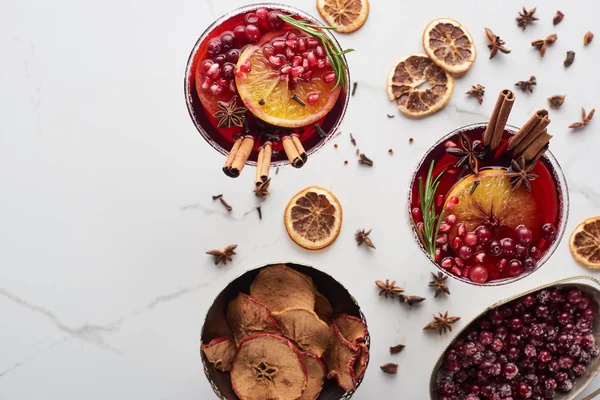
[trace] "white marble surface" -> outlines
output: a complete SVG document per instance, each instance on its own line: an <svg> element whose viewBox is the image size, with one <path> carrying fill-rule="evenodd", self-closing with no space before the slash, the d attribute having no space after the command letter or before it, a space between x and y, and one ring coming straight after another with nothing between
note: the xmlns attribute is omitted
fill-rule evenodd
<svg viewBox="0 0 600 400"><path fill-rule="evenodd" d="M413 168L429 144L456 126L487 120L499 90L535 74L539 82L533 94L519 94L509 123L521 125L534 110L545 107L548 95L567 94L565 105L551 114L552 149L564 169L570 186L571 206L568 233L581 219L600 214L600 183L598 176L599 120L577 133L566 128L580 117L580 108L600 107L599 90L600 38L584 49L581 41L586 30L598 29L599 3L590 0L573 2L553 0L538 4L539 22L522 32L513 21L522 1L373 1L368 22L357 34L338 37L343 45L358 50L349 56L352 77L360 83L343 125L343 134L310 159L302 171L284 167L273 179L272 194L263 204L264 219L259 222L254 207L258 200L251 193L254 170L248 168L238 180L227 179L220 170L224 158L208 146L196 131L186 112L182 86L185 62L196 39L214 18L241 4L244 0L148 1L2 0L0 22L0 244L0 399L208 399L214 397L202 371L198 348L203 317L216 294L234 277L258 265L274 261L292 260L311 264L335 276L355 295L368 319L372 339L371 365L354 399L404 398L425 399L432 365L451 337L421 332L433 312L447 310L467 321L489 304L513 294L562 277L590 273L572 261L566 239L543 270L509 287L477 288L451 282L452 297L434 300L426 286L432 266L418 250L410 235L404 213L408 181ZM454 96L442 112L418 122L402 117L385 97L384 82L391 64L405 54L422 52L420 34L429 20L445 15L461 21L473 34L480 54L472 70L456 83ZM313 183L334 190L345 208L342 235L329 249L311 254L289 241L282 223L283 207L295 192ZM373 280L391 278L410 291L430 298L420 307L410 310L378 297ZM215 267L204 251L237 242L238 254L231 265ZM504 38L512 52L489 61L484 26ZM372 169L357 166L347 133L353 132L360 148L376 162ZM357 247L352 236L358 228L372 228L377 251ZM559 38L542 59L528 43L556 31ZM463 93L478 82L487 87L483 106ZM392 361L400 364L398 376L385 376L377 366ZM210 196L222 192L235 210L229 215ZM387 347L400 341L408 346L402 354L391 357ZM576 51L576 62L567 70L562 65L567 49ZM314 0L288 1L316 15ZM553 28L551 20L558 7L567 15L561 24ZM587 390L600 386L598 378Z"/></svg>

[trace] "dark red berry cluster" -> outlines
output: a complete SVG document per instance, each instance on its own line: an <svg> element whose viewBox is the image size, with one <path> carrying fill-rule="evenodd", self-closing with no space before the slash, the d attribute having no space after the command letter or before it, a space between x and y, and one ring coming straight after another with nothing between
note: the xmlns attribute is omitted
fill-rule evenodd
<svg viewBox="0 0 600 400"><path fill-rule="evenodd" d="M438 375L437 391L441 400L505 399L509 400L532 399L552 399L557 392L570 392L576 380L583 375L592 357L597 357L600 352L591 328L593 320L598 312L597 306L588 295L575 288L567 289L547 289L528 295L492 310L472 324L472 328L465 331L445 353L443 363Z"/></svg>

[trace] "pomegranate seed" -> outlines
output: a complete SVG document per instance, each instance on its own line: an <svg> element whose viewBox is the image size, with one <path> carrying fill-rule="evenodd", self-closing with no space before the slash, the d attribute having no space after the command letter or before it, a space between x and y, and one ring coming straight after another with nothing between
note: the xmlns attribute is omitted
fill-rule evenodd
<svg viewBox="0 0 600 400"><path fill-rule="evenodd" d="M258 27L252 24L246 26L245 32L247 40L251 42L257 42L261 35L261 33Z"/></svg>
<svg viewBox="0 0 600 400"><path fill-rule="evenodd" d="M436 206L438 207L442 207L444 199L444 196L442 195L438 195L436 198Z"/></svg>
<svg viewBox="0 0 600 400"><path fill-rule="evenodd" d="M534 259L538 260L540 259L542 254L541 250L537 247L536 246L532 246L530 250L530 254Z"/></svg>
<svg viewBox="0 0 600 400"><path fill-rule="evenodd" d="M457 147L457 144L454 142L449 140L445 142L444 145L446 148Z"/></svg>
<svg viewBox="0 0 600 400"><path fill-rule="evenodd" d="M455 264L460 267L464 267L464 262L459 257L455 257L454 260Z"/></svg>
<svg viewBox="0 0 600 400"><path fill-rule="evenodd" d="M306 51L307 47L307 43L305 38L302 38L298 39L298 50L302 52Z"/></svg>
<svg viewBox="0 0 600 400"><path fill-rule="evenodd" d="M207 73L207 75L213 79L218 79L220 75L220 67L219 65L215 63L216 64L212 64Z"/></svg>
<svg viewBox="0 0 600 400"><path fill-rule="evenodd" d="M467 231L466 227L463 223L459 224L457 230L458 236L462 237L466 235Z"/></svg>
<svg viewBox="0 0 600 400"><path fill-rule="evenodd" d="M436 243L442 245L447 243L448 241L448 235L444 233L443 233L439 235L438 235L436 239Z"/></svg>
<svg viewBox="0 0 600 400"><path fill-rule="evenodd" d="M285 66L280 69L280 72L283 74L289 74L291 71L292 67L288 65Z"/></svg>
<svg viewBox="0 0 600 400"><path fill-rule="evenodd" d="M291 60L296 54L290 47L286 47L285 52L285 56L286 54L287 58Z"/></svg>
<svg viewBox="0 0 600 400"><path fill-rule="evenodd" d="M296 40L286 40L285 43L286 46L292 49L296 49L296 48L298 45L298 41Z"/></svg>
<svg viewBox="0 0 600 400"><path fill-rule="evenodd" d="M231 81L229 81L228 89L233 93L236 93L237 90L234 79L233 81L232 79Z"/></svg>
<svg viewBox="0 0 600 400"><path fill-rule="evenodd" d="M311 38L307 38L307 44L309 48L313 48L317 47L320 43L318 39L310 37Z"/></svg>
<svg viewBox="0 0 600 400"><path fill-rule="evenodd" d="M501 259L497 264L496 267L499 272L502 272L505 268L508 263L509 262L505 259Z"/></svg>
<svg viewBox="0 0 600 400"><path fill-rule="evenodd" d="M213 80L208 77L205 77L203 81L202 86L201 86L203 90L207 90L211 86L213 82L211 81Z"/></svg>
<svg viewBox="0 0 600 400"><path fill-rule="evenodd" d="M268 58L273 55L275 51L274 47L266 45L263 49L263 55L267 58Z"/></svg>
<svg viewBox="0 0 600 400"><path fill-rule="evenodd" d="M440 224L439 231L442 232L448 232L451 228L452 227L448 224L444 222Z"/></svg>
<svg viewBox="0 0 600 400"><path fill-rule="evenodd" d="M457 216L453 214L450 214L445 217L445 220L448 224L453 225L457 222Z"/></svg>
<svg viewBox="0 0 600 400"><path fill-rule="evenodd" d="M294 56L292 60L292 66L295 67L300 66L302 63L302 57L298 56Z"/></svg>
<svg viewBox="0 0 600 400"><path fill-rule="evenodd" d="M475 255L474 257L477 262L482 263L484 262L486 255L484 252L480 252L476 254Z"/></svg>
<svg viewBox="0 0 600 400"><path fill-rule="evenodd" d="M266 20L269 12L267 9L263 8L260 8L255 11L256 15L262 20Z"/></svg>
<svg viewBox="0 0 600 400"><path fill-rule="evenodd" d="M330 61L328 57L324 58L324 61L325 67L330 67L331 65Z"/></svg>
<svg viewBox="0 0 600 400"><path fill-rule="evenodd" d="M287 40L297 40L298 38L298 36L293 32L289 32L287 36Z"/></svg>
<svg viewBox="0 0 600 400"><path fill-rule="evenodd" d="M419 222L417 225L418 230L419 230L422 234L424 230L424 226L423 222Z"/></svg>
<svg viewBox="0 0 600 400"><path fill-rule="evenodd" d="M319 99L319 94L316 92L309 92L307 96L307 102L311 105L316 105Z"/></svg>
<svg viewBox="0 0 600 400"><path fill-rule="evenodd" d="M309 68L308 60L305 58L303 58L302 61L302 65L305 69Z"/></svg>
<svg viewBox="0 0 600 400"><path fill-rule="evenodd" d="M269 61L272 66L276 67L280 67L282 64L282 59L279 57L271 56L270 58L269 56Z"/></svg>
<svg viewBox="0 0 600 400"><path fill-rule="evenodd" d="M273 41L272 45L275 50L281 52L285 50L285 41L283 40L277 40Z"/></svg>
<svg viewBox="0 0 600 400"><path fill-rule="evenodd" d="M213 64L214 63L211 59L207 59L203 61L201 65L202 71L207 72Z"/></svg>
<svg viewBox="0 0 600 400"><path fill-rule="evenodd" d="M219 86L224 87L228 85L229 81L226 79L222 78L216 81L216 82Z"/></svg>
<svg viewBox="0 0 600 400"><path fill-rule="evenodd" d="M313 71L309 70L305 72L301 75L301 78L306 80L310 80L312 76L312 72Z"/></svg>
<svg viewBox="0 0 600 400"><path fill-rule="evenodd" d="M210 91L215 95L218 95L222 93L223 89L223 88L215 83L210 87Z"/></svg>
<svg viewBox="0 0 600 400"><path fill-rule="evenodd" d="M422 217L422 212L420 208L416 207L411 210L411 213L414 220L418 222L421 221Z"/></svg>
<svg viewBox="0 0 600 400"><path fill-rule="evenodd" d="M435 258L434 256L435 261L439 263L441 261L442 257L442 253L441 249L437 248L435 252Z"/></svg>
<svg viewBox="0 0 600 400"><path fill-rule="evenodd" d="M446 205L446 208L449 209L453 208L455 206L459 203L459 201L458 197L454 196L452 196L448 201Z"/></svg>
<svg viewBox="0 0 600 400"><path fill-rule="evenodd" d="M304 68L301 66L297 66L292 68L291 73L292 77L297 77L304 72Z"/></svg>
<svg viewBox="0 0 600 400"><path fill-rule="evenodd" d="M482 284L486 282L488 278L488 272L486 268L484 266L480 265L475 265L470 271L469 276L471 280L472 281L476 283Z"/></svg>
<svg viewBox="0 0 600 400"><path fill-rule="evenodd" d="M245 79L246 78L246 74L242 72L239 68L236 68L234 71L234 75L239 78Z"/></svg>
<svg viewBox="0 0 600 400"><path fill-rule="evenodd" d="M246 32L245 34L246 27L243 25L238 25L233 29L233 33L238 43L238 45L242 45L246 43L247 41Z"/></svg>
<svg viewBox="0 0 600 400"><path fill-rule="evenodd" d="M451 273L455 275L460 277L462 274L462 272L460 268L456 266L455 266L451 268Z"/></svg>
<svg viewBox="0 0 600 400"><path fill-rule="evenodd" d="M463 242L461 238L459 237L455 237L452 242L452 247L454 250L458 250L463 244Z"/></svg>
<svg viewBox="0 0 600 400"><path fill-rule="evenodd" d="M446 257L441 261L440 266L447 269L447 268L451 268L454 264L452 257Z"/></svg>
<svg viewBox="0 0 600 400"><path fill-rule="evenodd" d="M251 72L251 68L252 66L250 62L251 61L245 61L240 67L241 71L247 73Z"/></svg>
<svg viewBox="0 0 600 400"><path fill-rule="evenodd" d="M315 52L318 58L322 58L325 57L325 53L323 47L321 45L319 45L315 47Z"/></svg>
<svg viewBox="0 0 600 400"><path fill-rule="evenodd" d="M325 67L325 63L323 59L319 59L317 62L317 68L320 68L321 69Z"/></svg>
<svg viewBox="0 0 600 400"><path fill-rule="evenodd" d="M322 75L322 80L326 83L333 83L336 78L335 72L331 71L333 72L326 73Z"/></svg>
<svg viewBox="0 0 600 400"><path fill-rule="evenodd" d="M471 233L467 233L464 238L464 244L470 247L474 246L477 243L478 239L477 235L475 233L469 232Z"/></svg>
<svg viewBox="0 0 600 400"><path fill-rule="evenodd" d="M255 13L251 12L248 12L244 17L244 21L247 26L256 24L259 22L259 18Z"/></svg>

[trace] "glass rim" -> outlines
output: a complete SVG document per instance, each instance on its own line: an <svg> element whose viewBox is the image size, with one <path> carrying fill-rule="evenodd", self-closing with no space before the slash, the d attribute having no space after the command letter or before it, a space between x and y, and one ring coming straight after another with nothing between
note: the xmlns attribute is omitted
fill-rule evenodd
<svg viewBox="0 0 600 400"><path fill-rule="evenodd" d="M411 217L412 190L417 178L418 173L430 153L437 148L445 141L462 131L488 126L487 121L465 125L457 128L446 134L429 147L419 161L411 177L407 194L407 222L414 240L423 254L438 270L451 277L457 280L474 286L483 287L492 287L506 285L523 279L531 275L537 271L547 262L557 249L565 233L569 214L569 208L570 204L568 187L564 173L560 165L555 157L550 150L546 151L542 158L548 162L554 172L552 176L555 182L558 195L558 210L559 224L556 237L537 264L534 270L515 277L496 280L491 281L481 284L476 283L463 277L459 277L447 271L429 257L425 248L419 237ZM508 124L504 128L514 135L521 128Z"/></svg>
<svg viewBox="0 0 600 400"><path fill-rule="evenodd" d="M308 13L295 7L275 2L263 2L235 8L220 16L204 30L194 45L187 60L184 78L184 94L188 113L196 129L211 147L227 157L230 151L226 149L211 138L210 134L205 130L201 123L194 115L192 104L192 94L195 88L191 87L190 82L193 60L203 42L216 27L225 21L237 15L263 7L267 7L274 8L300 15L303 18L307 19L316 24L322 25L324 24ZM344 119L348 107L350 94L350 73L348 68L346 71L346 85L343 91L345 98L340 114L325 137L316 144L307 150L307 155L309 156L315 153L334 137ZM291 164L289 160L287 158L280 160L272 161L271 165L277 167ZM323 32L332 39L339 49L343 49L335 36L328 29ZM256 166L256 161L248 160L245 165ZM345 54L341 55L347 63Z"/></svg>

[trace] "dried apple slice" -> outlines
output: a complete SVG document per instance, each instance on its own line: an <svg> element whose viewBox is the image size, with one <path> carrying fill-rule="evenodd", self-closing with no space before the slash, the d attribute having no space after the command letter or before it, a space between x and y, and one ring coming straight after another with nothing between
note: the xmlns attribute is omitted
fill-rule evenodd
<svg viewBox="0 0 600 400"><path fill-rule="evenodd" d="M246 338L241 343L237 354L233 362L231 372L231 381L233 390L241 400L263 400L267 399L288 400L296 400L301 397L307 385L308 373L301 354L298 350L289 340L277 335L269 334L258 334Z"/></svg>
<svg viewBox="0 0 600 400"><path fill-rule="evenodd" d="M280 312L292 307L298 307L313 310L315 305L315 296L316 290L313 282L311 278L283 264L263 268L250 287L250 295L263 303L273 312Z"/></svg>
<svg viewBox="0 0 600 400"><path fill-rule="evenodd" d="M237 351L237 347L232 337L221 337L212 340L207 344L202 344L201 348L209 362L213 365L215 369L226 372L231 370L231 365Z"/></svg>
<svg viewBox="0 0 600 400"><path fill-rule="evenodd" d="M356 386L354 371L354 364L359 354L359 348L345 339L341 333L337 325L334 321L331 328L334 336L324 355L324 359L329 371L328 378L334 378L340 387L347 392L355 390Z"/></svg>
<svg viewBox="0 0 600 400"><path fill-rule="evenodd" d="M365 324L358 318L347 314L341 314L336 317L335 321L343 337L351 343L356 345L364 341L366 337L367 333L367 328Z"/></svg>
<svg viewBox="0 0 600 400"><path fill-rule="evenodd" d="M323 355L330 342L331 333L328 325L320 319L314 311L298 307L290 308L278 313L273 313L273 317L278 323L281 328L284 335L295 342L300 349L312 352L319 357Z"/></svg>
<svg viewBox="0 0 600 400"><path fill-rule="evenodd" d="M365 343L358 344L359 350L358 349L359 354L354 364L354 372L355 380L358 381L363 377L367 367L367 363L369 359L369 349Z"/></svg>
<svg viewBox="0 0 600 400"><path fill-rule="evenodd" d="M247 337L259 333L266 333L281 334L281 330L268 308L262 303L244 293L239 293L237 297L230 301L228 306L226 318L232 330L235 341L238 346Z"/></svg>
<svg viewBox="0 0 600 400"><path fill-rule="evenodd" d="M307 369L308 379L306 388L302 396L299 400L316 400L319 396L322 390L327 373L327 369L325 365L318 356L312 353L304 351L301 351L302 357Z"/></svg>
<svg viewBox="0 0 600 400"><path fill-rule="evenodd" d="M316 292L315 302L315 306L314 310L320 319L329 325L333 322L333 315L334 311L329 301L322 293Z"/></svg>

